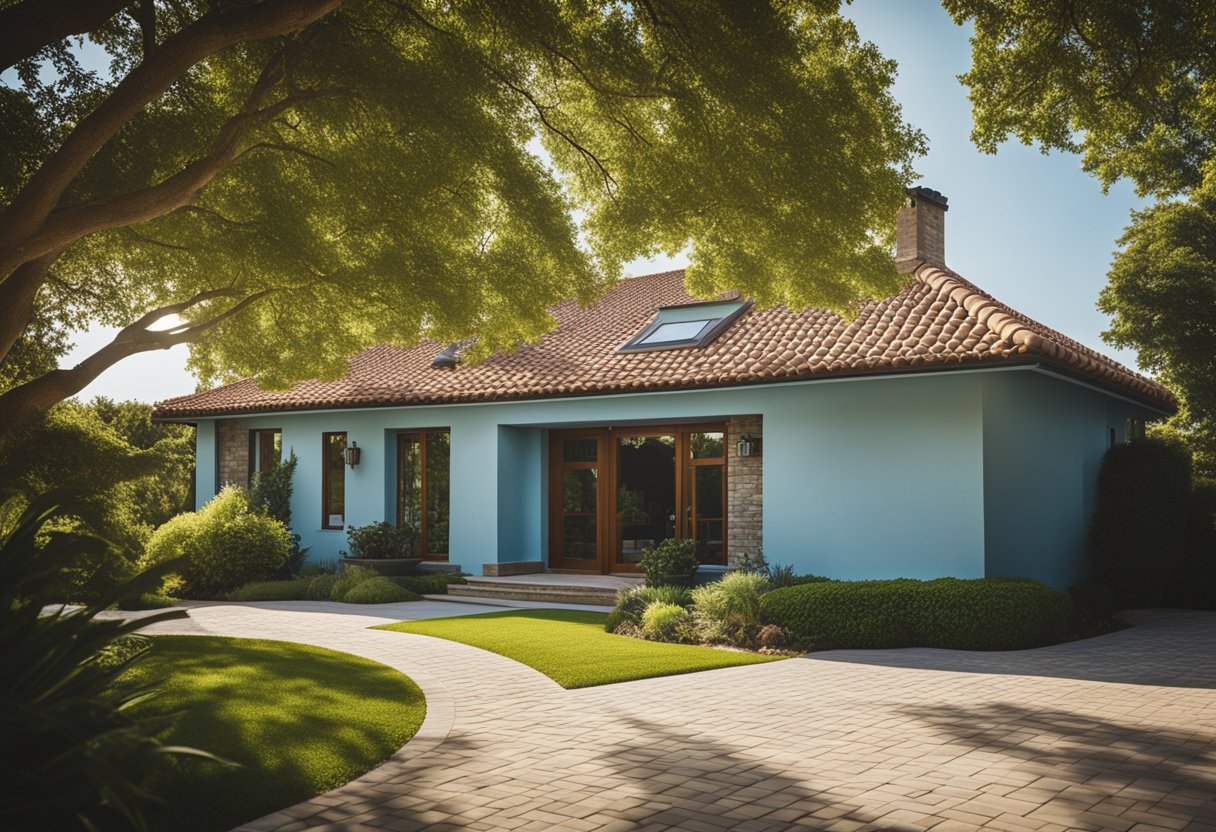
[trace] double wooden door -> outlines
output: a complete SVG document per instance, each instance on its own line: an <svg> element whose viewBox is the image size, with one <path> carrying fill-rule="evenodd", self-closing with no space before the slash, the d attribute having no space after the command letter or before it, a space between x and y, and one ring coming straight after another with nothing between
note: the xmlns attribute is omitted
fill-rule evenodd
<svg viewBox="0 0 1216 832"><path fill-rule="evenodd" d="M553 431L550 437L550 566L556 569L602 573L635 571L643 550L669 538L697 540L700 560L705 563L726 563L726 430L723 424L692 425Z"/></svg>

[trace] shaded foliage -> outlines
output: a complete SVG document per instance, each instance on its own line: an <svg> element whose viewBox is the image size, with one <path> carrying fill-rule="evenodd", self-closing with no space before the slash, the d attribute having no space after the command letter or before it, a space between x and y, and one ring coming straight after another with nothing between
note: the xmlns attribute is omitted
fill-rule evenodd
<svg viewBox="0 0 1216 832"><path fill-rule="evenodd" d="M1092 521L1090 537L1091 558L1095 580L1113 590L1121 607L1159 605L1165 602L1176 572L1184 561L1189 543L1188 518L1191 496L1191 464L1189 452L1178 444L1148 439L1115 445L1106 452L1098 478L1097 507Z"/></svg>
<svg viewBox="0 0 1216 832"><path fill-rule="evenodd" d="M94 558L109 545L95 536L46 529L57 510L53 497L35 498L18 518L7 517L9 530L0 540L0 776L6 797L0 803L0 825L10 829L144 828L143 813L152 797L141 784L167 755L205 755L192 749L165 746L155 737L168 723L164 717L144 718L132 714L131 706L152 694L150 686L122 684L118 678L145 654L147 643L134 634L153 622L186 615L184 611L169 611L134 621L98 620L96 614L121 599L151 589L172 564L129 580L84 608L41 614L44 602L54 593L59 574L84 554ZM9 501L3 511L16 512L18 503Z"/></svg>
<svg viewBox="0 0 1216 832"><path fill-rule="evenodd" d="M352 353L378 343L411 344L426 336L446 343L476 336L470 360L537 339L553 324L546 308L571 297L586 302L611 285L627 261L656 252L690 250L689 285L701 296L738 288L762 304L824 305L848 312L860 296L888 294L899 286L890 250L896 213L924 138L904 123L890 90L896 67L858 35L833 2L652 2L440 3L387 0L264 0L236 5L185 0L156 7L153 38L132 15L116 14L88 31L87 45L111 58L110 74L89 72L66 40L51 38L17 64L18 83L0 90L0 116L11 151L0 171L0 298L26 299L22 286L39 286L36 306L125 328L119 341L93 362L4 395L18 408L40 408L80 389L97 371L135 352L190 342L192 367L205 382L254 375L273 388L307 377L336 378ZM0 319L0 360L33 319L15 302ZM150 330L151 321L170 310L184 322L171 332Z"/></svg>
<svg viewBox="0 0 1216 832"><path fill-rule="evenodd" d="M130 575L152 529L191 506L194 462L193 429L183 425L153 425L150 420L151 406L136 402L117 403L100 397L90 404L63 403L21 432L16 443L0 445L0 481L7 490L30 502L35 495L52 491L58 494L64 510L52 521L55 528L94 532L113 542L114 548L86 552L61 577L59 600L92 601Z"/></svg>

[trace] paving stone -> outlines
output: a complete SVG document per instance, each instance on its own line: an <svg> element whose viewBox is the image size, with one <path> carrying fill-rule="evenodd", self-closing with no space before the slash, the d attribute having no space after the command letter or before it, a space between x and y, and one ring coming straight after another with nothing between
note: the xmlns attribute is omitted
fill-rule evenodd
<svg viewBox="0 0 1216 832"><path fill-rule="evenodd" d="M339 789L247 824L244 832L457 829L516 830L767 829L992 829L1022 832L1093 829L1121 832L1214 828L1216 812L1216 613L1190 613L1161 618L1103 637L1038 650L997 653L922 650L838 651L788 661L568 691L528 667L465 645L421 636L366 629L389 621L487 611L476 605L428 601L358 608L322 602L191 604L191 618L154 625L153 632L279 639L340 650L378 661L410 675L427 695L428 714L417 736L381 767Z"/></svg>

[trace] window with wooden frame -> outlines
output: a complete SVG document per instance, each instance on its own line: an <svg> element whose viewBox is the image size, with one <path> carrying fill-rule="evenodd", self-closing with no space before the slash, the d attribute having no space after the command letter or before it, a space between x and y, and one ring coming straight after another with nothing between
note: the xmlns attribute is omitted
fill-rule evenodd
<svg viewBox="0 0 1216 832"><path fill-rule="evenodd" d="M418 532L415 551L421 556L436 560L446 560L449 551L450 487L450 433L448 428L408 430L397 434L397 525L411 524Z"/></svg>
<svg viewBox="0 0 1216 832"><path fill-rule="evenodd" d="M322 488L322 529L343 529L345 525L345 463L344 452L346 448L347 436L346 432L328 432L322 434L323 477Z"/></svg>
<svg viewBox="0 0 1216 832"><path fill-rule="evenodd" d="M282 459L282 432L280 428L252 430L249 433L249 481L251 485L256 472L269 470L280 463Z"/></svg>

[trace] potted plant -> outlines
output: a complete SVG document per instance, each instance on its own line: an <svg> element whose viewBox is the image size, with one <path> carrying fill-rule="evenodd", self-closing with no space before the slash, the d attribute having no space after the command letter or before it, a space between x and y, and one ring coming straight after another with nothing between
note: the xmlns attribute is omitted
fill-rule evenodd
<svg viewBox="0 0 1216 832"><path fill-rule="evenodd" d="M373 569L382 575L392 576L412 573L423 559L414 556L414 546L418 531L410 524L395 526L383 521L356 527L348 526L348 543L350 551L341 553L343 566L353 564Z"/></svg>
<svg viewBox="0 0 1216 832"><path fill-rule="evenodd" d="M699 565L697 554L697 541L690 539L679 540L673 539L665 539L656 546L644 548L638 565L645 575L647 585L652 586L662 585L691 586L694 575Z"/></svg>

